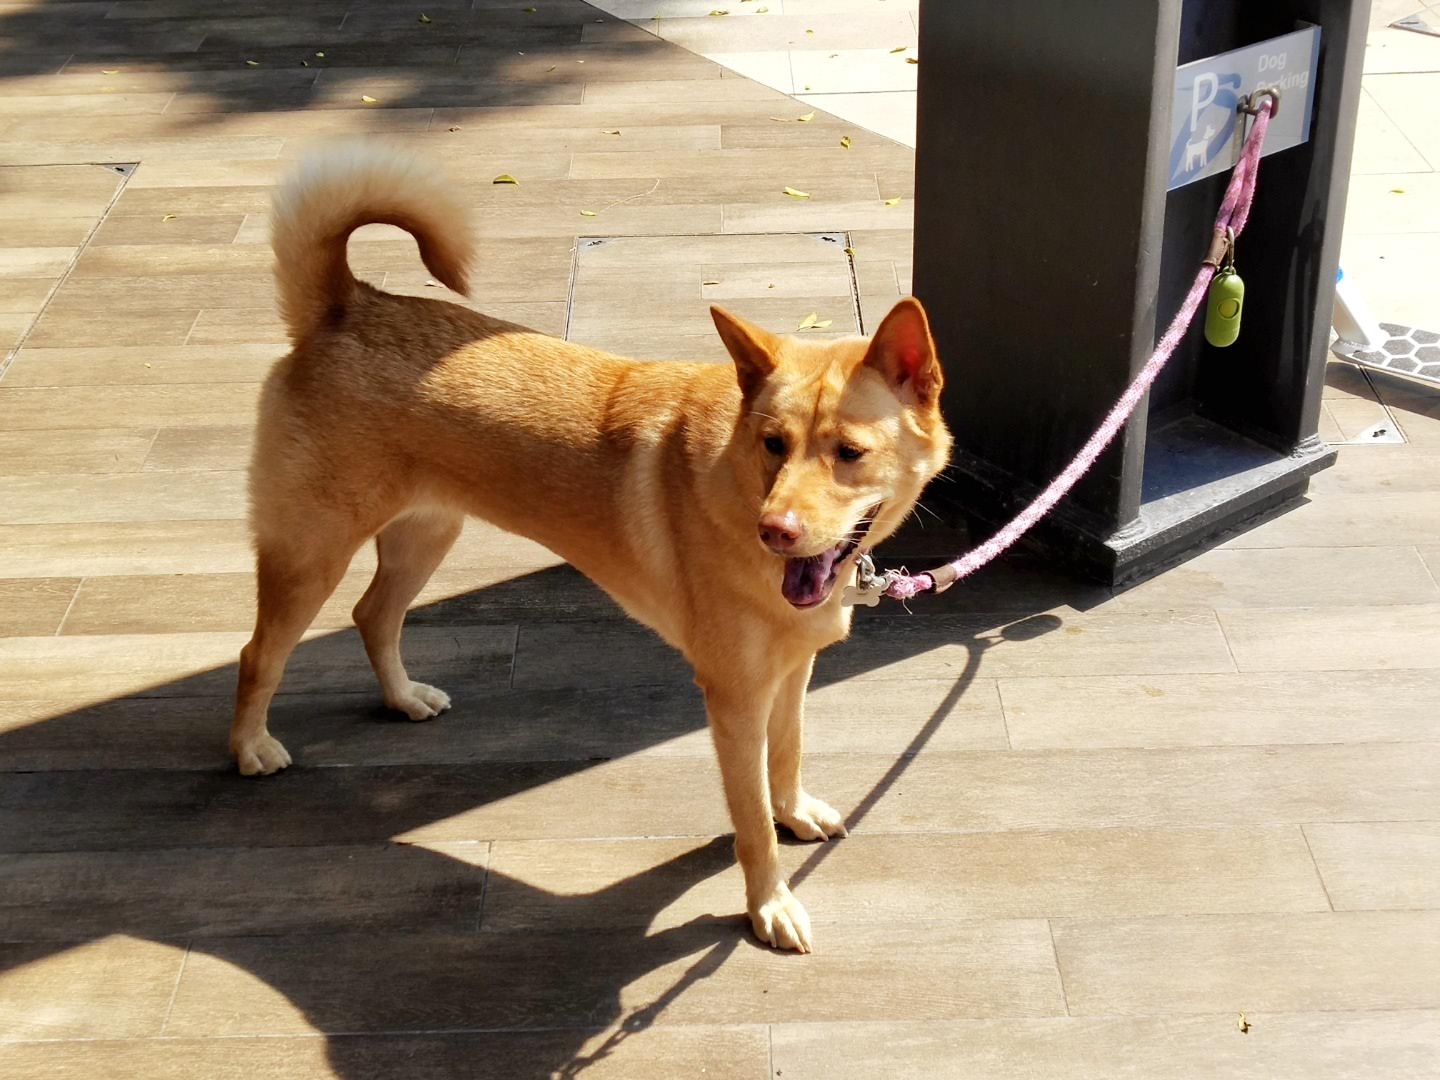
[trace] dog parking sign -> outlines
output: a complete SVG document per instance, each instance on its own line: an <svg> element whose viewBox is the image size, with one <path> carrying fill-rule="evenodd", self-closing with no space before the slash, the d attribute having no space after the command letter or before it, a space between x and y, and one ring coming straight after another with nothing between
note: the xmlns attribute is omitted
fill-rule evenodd
<svg viewBox="0 0 1440 1080"><path fill-rule="evenodd" d="M1236 108L1243 99L1261 87L1275 87L1281 91L1281 104L1270 124L1264 146L1265 156L1304 143L1309 138L1321 33L1319 26L1310 26L1297 32L1178 67L1172 110L1172 148L1170 153L1168 191L1232 168L1237 161L1243 139L1243 116Z"/></svg>

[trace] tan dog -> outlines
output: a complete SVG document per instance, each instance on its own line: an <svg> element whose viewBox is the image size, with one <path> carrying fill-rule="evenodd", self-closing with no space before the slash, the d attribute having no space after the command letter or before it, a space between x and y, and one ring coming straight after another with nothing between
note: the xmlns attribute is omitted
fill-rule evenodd
<svg viewBox="0 0 1440 1080"><path fill-rule="evenodd" d="M390 295L356 281L347 265L346 238L359 225L387 221L411 232L432 275L462 294L473 253L465 208L445 181L392 151L354 147L309 161L274 198L273 233L281 307L295 345L264 386L251 477L252 520L259 563L256 632L242 652L231 746L243 774L272 773L292 761L265 723L288 656L364 541L375 536L380 566L353 613L388 706L421 721L450 707L445 692L410 680L398 648L405 611L472 515L536 540L570 562L688 658L704 695L746 884L748 912L757 935L774 946L809 951L809 918L780 875L774 821L806 840L845 835L841 815L801 786L802 706L816 651L847 637L851 614L836 588L853 580L855 552L891 534L947 459L951 442L936 405L942 377L923 310L913 298L899 302L871 341L782 339L712 308L735 365L630 361L543 335L442 301Z"/></svg>

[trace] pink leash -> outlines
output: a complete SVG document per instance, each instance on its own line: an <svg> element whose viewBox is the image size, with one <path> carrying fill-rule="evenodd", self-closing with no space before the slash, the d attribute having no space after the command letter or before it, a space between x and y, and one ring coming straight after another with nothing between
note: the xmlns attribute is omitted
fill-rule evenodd
<svg viewBox="0 0 1440 1080"><path fill-rule="evenodd" d="M1250 99L1266 98L1253 108L1255 120L1232 175L1216 219L1211 249L1179 311L1158 343L1153 354L1070 465L1050 483L1034 501L991 538L960 557L930 571L913 575L892 571L874 577L876 585L884 584L882 595L903 601L927 591L941 592L988 564L1009 549L1068 493L1120 431L1144 397L1190 327L1228 247L1245 227L1253 200L1263 139L1278 101L1278 93L1261 89Z"/></svg>

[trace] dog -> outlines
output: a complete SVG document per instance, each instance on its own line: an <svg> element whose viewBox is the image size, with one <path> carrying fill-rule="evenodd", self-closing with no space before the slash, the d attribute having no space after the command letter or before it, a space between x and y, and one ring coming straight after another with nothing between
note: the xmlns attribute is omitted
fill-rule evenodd
<svg viewBox="0 0 1440 1080"><path fill-rule="evenodd" d="M431 275L462 295L475 254L467 210L451 185L416 159L361 143L309 158L275 194L271 224L279 302L294 348L270 373L262 391L250 478L251 523L258 565L255 633L242 650L230 747L244 775L270 774L292 761L267 728L267 712L288 657L362 544L374 537L379 567L353 614L387 706L417 721L435 717L452 704L444 691L410 679L399 645L405 612L472 515L538 542L570 562L689 660L703 694L744 875L748 916L758 937L776 948L811 951L811 923L779 870L775 822L807 841L846 835L842 815L801 786L802 709L815 654L847 636L852 615L838 593L854 579L856 555L892 534L948 459L952 440L938 408L943 377L925 311L912 297L897 303L871 339L826 340L776 336L716 307L710 310L733 365L629 360L538 333L442 300L391 295L355 279L347 263L347 237L359 226L383 221L410 232Z"/></svg>

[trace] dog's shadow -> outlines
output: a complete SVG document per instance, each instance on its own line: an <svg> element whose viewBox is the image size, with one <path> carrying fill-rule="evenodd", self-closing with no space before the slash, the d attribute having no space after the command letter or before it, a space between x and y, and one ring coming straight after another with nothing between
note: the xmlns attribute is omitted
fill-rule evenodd
<svg viewBox="0 0 1440 1080"><path fill-rule="evenodd" d="M434 723L414 725L378 709L368 672L341 693L281 692L272 725L297 758L291 770L262 780L240 778L223 752L233 664L14 728L0 737L0 896L0 942L4 969L114 934L190 948L165 1035L325 1033L333 1073L346 1077L443 1073L461 1059L467 1075L521 1077L576 1073L649 1025L739 950L752 949L738 876L711 910L656 917L705 880L733 866L718 783L685 793L703 827L651 819L642 792L633 809L604 793L601 769L628 769L647 786L684 783L704 746L666 755L674 740L703 739L704 710L683 664L568 567L553 567L416 609L412 624L455 632L518 624L523 666L528 635L541 662L560 672L551 685L524 685L527 668L515 667L515 688L452 684L457 708ZM1031 613L1062 603L1080 607L1104 594L1024 568L1000 570L990 589L1011 599L1011 610L993 617L946 615L977 600L960 589L931 602L937 614L863 613L853 639L822 656L814 686L834 686L938 648L960 646L940 704L908 725L909 743L845 811L857 826L963 697L989 644L1053 630L1059 618ZM617 880L601 859L591 891L553 892L487 852L486 838L644 835L646 831L696 836L662 852L663 861ZM298 649L291 670L324 665L340 645L360 652L351 630L311 638ZM250 973L286 1000L258 997L236 983L231 967ZM794 880L804 880L828 848L812 848ZM867 701L858 681L853 709L863 716ZM575 655L547 654L567 642Z"/></svg>

